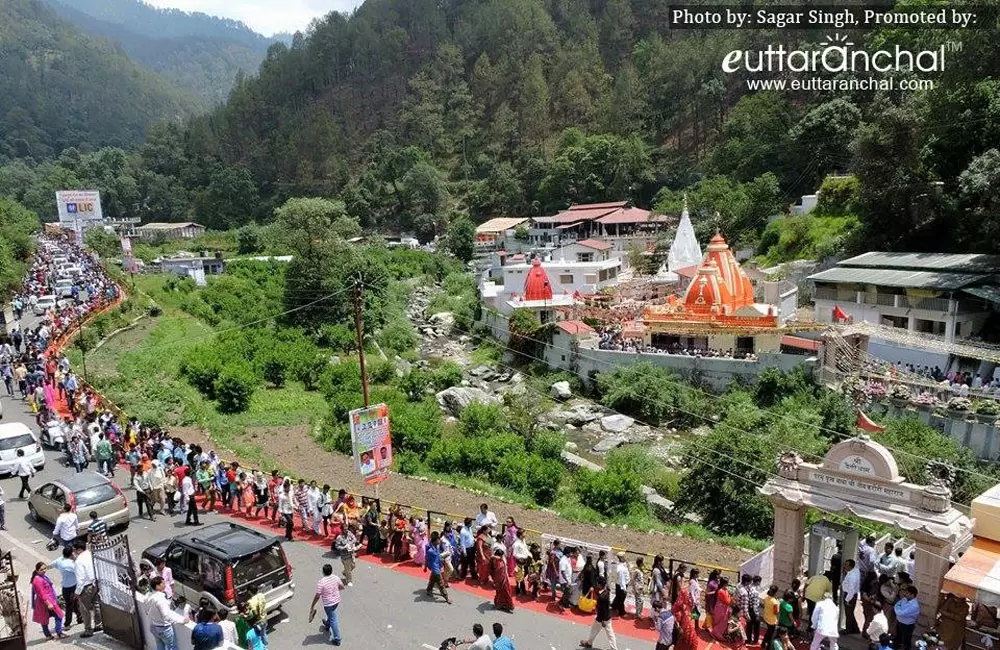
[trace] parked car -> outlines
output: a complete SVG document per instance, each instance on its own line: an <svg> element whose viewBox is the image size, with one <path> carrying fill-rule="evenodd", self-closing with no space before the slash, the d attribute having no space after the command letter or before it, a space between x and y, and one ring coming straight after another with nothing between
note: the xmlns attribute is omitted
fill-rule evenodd
<svg viewBox="0 0 1000 650"><path fill-rule="evenodd" d="M71 279L60 279L55 286L55 293L61 298L72 298L74 283Z"/></svg>
<svg viewBox="0 0 1000 650"><path fill-rule="evenodd" d="M49 310L55 308L58 298L52 294L40 296L33 308L33 313L37 316L42 316Z"/></svg>
<svg viewBox="0 0 1000 650"><path fill-rule="evenodd" d="M43 449L36 437L26 425L16 422L0 424L0 474L14 474L19 460L16 453L19 449L24 451L25 458L37 469L43 468L46 461Z"/></svg>
<svg viewBox="0 0 1000 650"><path fill-rule="evenodd" d="M69 503L78 515L80 522L79 532L81 536L85 535L90 525L90 513L96 511L99 517L111 528L127 528L130 521L130 515L128 501L119 487L111 480L97 472L85 471L47 482L33 491L28 500L28 511L34 521L45 521L54 525L57 518L64 510L64 506Z"/></svg>
<svg viewBox="0 0 1000 650"><path fill-rule="evenodd" d="M196 603L206 597L216 608L234 609L238 603L246 600L260 592L265 596L269 615L278 611L295 596L292 569L281 543L281 537L270 536L235 523L218 523L159 542L143 551L142 557L145 562L154 564L162 558L173 573L174 582L174 594L184 596L189 603Z"/></svg>

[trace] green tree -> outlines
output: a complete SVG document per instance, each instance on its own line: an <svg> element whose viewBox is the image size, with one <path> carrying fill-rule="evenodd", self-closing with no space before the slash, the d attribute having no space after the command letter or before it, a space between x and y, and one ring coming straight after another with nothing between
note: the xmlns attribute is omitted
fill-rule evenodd
<svg viewBox="0 0 1000 650"><path fill-rule="evenodd" d="M207 187L198 194L195 201L197 212L209 228L224 230L241 226L255 219L260 211L260 196L256 185L249 170L244 167L220 167L215 168L211 173Z"/></svg>
<svg viewBox="0 0 1000 650"><path fill-rule="evenodd" d="M233 414L243 412L249 407L256 385L256 378L250 366L242 362L230 362L223 366L214 383L214 394L222 412Z"/></svg>
<svg viewBox="0 0 1000 650"><path fill-rule="evenodd" d="M242 255L258 253L262 251L264 247L259 227L252 224L248 224L238 229L236 234L238 250L238 253Z"/></svg>
<svg viewBox="0 0 1000 650"><path fill-rule="evenodd" d="M445 244L447 250L457 258L463 262L468 262L473 259L474 253L475 226L469 219L461 218L450 224L446 235Z"/></svg>
<svg viewBox="0 0 1000 650"><path fill-rule="evenodd" d="M118 257L122 256L121 243L118 238L112 233L108 232L102 228L91 228L86 233L84 240L85 245L103 258L109 258Z"/></svg>

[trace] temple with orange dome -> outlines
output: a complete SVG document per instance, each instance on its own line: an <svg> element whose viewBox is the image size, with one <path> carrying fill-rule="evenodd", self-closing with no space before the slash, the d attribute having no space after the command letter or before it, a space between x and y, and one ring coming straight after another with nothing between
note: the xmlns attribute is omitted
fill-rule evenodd
<svg viewBox="0 0 1000 650"><path fill-rule="evenodd" d="M749 278L736 259L723 236L717 233L711 240L693 279L682 296L670 296L666 304L647 306L643 311L641 323L635 324L632 329L642 336L646 345L665 348L674 347L740 353L752 353L778 351L782 337L794 327L780 323L776 305L756 303L754 288Z"/></svg>

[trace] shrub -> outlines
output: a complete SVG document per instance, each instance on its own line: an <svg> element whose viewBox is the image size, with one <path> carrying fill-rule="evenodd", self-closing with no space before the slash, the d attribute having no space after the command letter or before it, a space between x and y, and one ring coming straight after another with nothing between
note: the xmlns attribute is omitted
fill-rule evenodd
<svg viewBox="0 0 1000 650"><path fill-rule="evenodd" d="M451 437L440 439L434 442L426 457L427 464L433 471L444 473L454 473L459 471L462 464L464 447L464 440L460 438Z"/></svg>
<svg viewBox="0 0 1000 650"><path fill-rule="evenodd" d="M410 475L418 474L422 472L423 468L420 458L416 453L405 451L394 452L394 470L400 473Z"/></svg>
<svg viewBox="0 0 1000 650"><path fill-rule="evenodd" d="M376 360L366 363L366 368L369 379L372 383L381 384L389 384L395 377L395 366L392 362L381 360Z"/></svg>
<svg viewBox="0 0 1000 650"><path fill-rule="evenodd" d="M337 452L350 455L352 452L352 447L349 427L346 421L335 417L327 419L324 423L322 433L327 447Z"/></svg>
<svg viewBox="0 0 1000 650"><path fill-rule="evenodd" d="M658 494L672 501L676 501L680 492L680 481L681 477L679 473L664 467L658 467L649 480L649 486L656 490Z"/></svg>
<svg viewBox="0 0 1000 650"><path fill-rule="evenodd" d="M328 400L334 395L343 392L361 393L361 383L359 367L357 363L351 362L342 362L337 364L327 364L322 371L318 384L321 391Z"/></svg>
<svg viewBox="0 0 1000 650"><path fill-rule="evenodd" d="M559 432L541 431L530 438L528 446L529 451L543 459L552 460L559 460L565 447L566 439L565 435Z"/></svg>
<svg viewBox="0 0 1000 650"><path fill-rule="evenodd" d="M622 516L631 512L643 503L643 496L640 488L641 484L637 474L627 471L594 471L582 469L575 474L575 489L579 499L582 504L610 517Z"/></svg>
<svg viewBox="0 0 1000 650"><path fill-rule="evenodd" d="M261 371L264 379L276 387L280 388L284 385L288 368L288 361L279 351L275 350L266 357L261 363Z"/></svg>
<svg viewBox="0 0 1000 650"><path fill-rule="evenodd" d="M244 362L235 362L224 365L214 383L214 391L220 410L226 413L239 413L245 411L249 406L256 384L256 378L251 368Z"/></svg>
<svg viewBox="0 0 1000 650"><path fill-rule="evenodd" d="M378 337L379 344L383 347L398 353L413 349L417 346L418 340L417 335L411 323L407 320L396 320L383 327Z"/></svg>
<svg viewBox="0 0 1000 650"><path fill-rule="evenodd" d="M397 384L400 390L404 392L409 400L414 401L418 401L422 400L426 393L426 389L431 385L432 377L429 373L419 368L414 368L409 372L398 380Z"/></svg>
<svg viewBox="0 0 1000 650"><path fill-rule="evenodd" d="M463 434L468 437L488 437L505 433L508 429L506 422L506 416L501 406L494 404L483 404L473 402L463 409L459 417L460 429Z"/></svg>
<svg viewBox="0 0 1000 650"><path fill-rule="evenodd" d="M445 362L438 367L434 372L432 382L436 390L440 391L460 384L463 378L463 371L460 365L453 362Z"/></svg>
<svg viewBox="0 0 1000 650"><path fill-rule="evenodd" d="M190 384L206 397L210 399L215 399L215 383L220 374L223 364L216 350L209 345L194 347L186 356L180 365L180 371Z"/></svg>
<svg viewBox="0 0 1000 650"><path fill-rule="evenodd" d="M536 502L542 506L552 505L558 494L558 490L565 472L563 465L557 460L548 460L535 456L529 456L529 461L527 466L526 483L528 491Z"/></svg>
<svg viewBox="0 0 1000 650"><path fill-rule="evenodd" d="M440 439L441 433L441 413L436 403L429 401L414 404L405 403L401 404L394 403L390 405L390 415L394 448L412 452L421 458L425 457L431 449L434 443Z"/></svg>
<svg viewBox="0 0 1000 650"><path fill-rule="evenodd" d="M343 352L352 352L357 350L356 339L356 333L353 329L343 324L326 325L321 331L319 344L330 347L331 349Z"/></svg>
<svg viewBox="0 0 1000 650"><path fill-rule="evenodd" d="M295 379L303 383L304 387L308 392L316 389L321 375L328 365L328 360L324 355L314 352L311 354L300 354L295 357L291 364L291 370Z"/></svg>
<svg viewBox="0 0 1000 650"><path fill-rule="evenodd" d="M250 224L242 227L238 229L236 234L238 249L238 253L242 255L261 252L264 248L259 228L255 225Z"/></svg>

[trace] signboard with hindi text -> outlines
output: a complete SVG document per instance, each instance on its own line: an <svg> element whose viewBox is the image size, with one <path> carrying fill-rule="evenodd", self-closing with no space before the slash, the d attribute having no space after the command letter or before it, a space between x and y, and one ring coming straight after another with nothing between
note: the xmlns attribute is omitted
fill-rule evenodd
<svg viewBox="0 0 1000 650"><path fill-rule="evenodd" d="M392 449L388 408L385 403L350 411L349 418L352 447L356 465L368 485L384 481L392 464Z"/></svg>

